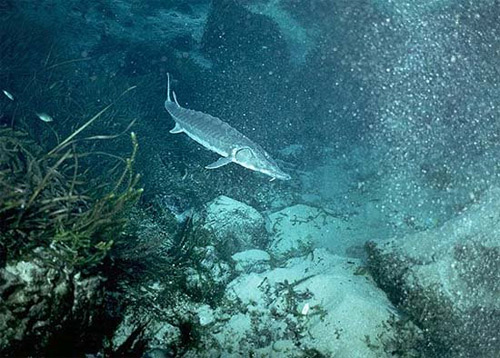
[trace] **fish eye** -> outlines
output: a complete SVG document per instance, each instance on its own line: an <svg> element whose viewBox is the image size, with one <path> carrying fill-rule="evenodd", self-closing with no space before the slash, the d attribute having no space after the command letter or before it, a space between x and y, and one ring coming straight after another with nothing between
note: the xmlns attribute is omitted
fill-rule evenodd
<svg viewBox="0 0 500 358"><path fill-rule="evenodd" d="M243 148L239 150L238 151L235 155L238 159L238 157L242 158L250 158L255 157L255 155L253 151L251 149L247 148Z"/></svg>

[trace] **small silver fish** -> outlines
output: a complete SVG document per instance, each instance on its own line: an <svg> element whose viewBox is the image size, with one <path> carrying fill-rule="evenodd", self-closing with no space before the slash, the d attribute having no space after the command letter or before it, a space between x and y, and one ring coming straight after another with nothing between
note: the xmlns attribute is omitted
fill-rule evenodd
<svg viewBox="0 0 500 358"><path fill-rule="evenodd" d="M12 101L14 101L14 97L11 93L6 90L2 90L6 97L7 97Z"/></svg>
<svg viewBox="0 0 500 358"><path fill-rule="evenodd" d="M36 112L36 114L39 118L41 120L45 122L52 122L53 120L53 118L49 115L48 114L43 112L41 113Z"/></svg>

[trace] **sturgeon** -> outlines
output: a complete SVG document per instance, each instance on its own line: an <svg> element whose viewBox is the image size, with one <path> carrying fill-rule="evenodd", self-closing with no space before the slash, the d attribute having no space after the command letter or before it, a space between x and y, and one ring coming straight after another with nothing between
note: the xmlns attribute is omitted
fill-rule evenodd
<svg viewBox="0 0 500 358"><path fill-rule="evenodd" d="M167 73L167 98L164 105L167 111L175 122L175 127L169 131L173 134L185 133L192 139L206 148L220 155L222 157L213 163L206 166L205 169L216 169L231 163L235 163L254 171L270 176L272 180L278 179L285 180L291 179L290 175L281 170L277 164L267 152L259 145L255 143L233 127L218 118L202 112L181 107L178 102L174 91L172 91L173 102L170 93L170 77Z"/></svg>

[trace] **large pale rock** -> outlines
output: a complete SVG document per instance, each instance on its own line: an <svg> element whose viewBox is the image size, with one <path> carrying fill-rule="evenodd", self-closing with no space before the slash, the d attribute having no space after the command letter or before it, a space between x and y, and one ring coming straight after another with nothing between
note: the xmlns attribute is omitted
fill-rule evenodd
<svg viewBox="0 0 500 358"><path fill-rule="evenodd" d="M169 323L167 319L161 319L154 313L161 312L163 316L175 321L172 313L168 308L164 308L156 305L154 309L129 305L124 313L123 318L115 330L111 342L111 348L114 352L131 351L144 349L147 353L144 357L154 357L162 351L167 355L170 350L170 346L174 346L181 341L181 333L178 327L176 327ZM140 346L146 344L145 348Z"/></svg>
<svg viewBox="0 0 500 358"><path fill-rule="evenodd" d="M249 249L262 248L267 245L268 236L265 227L265 222L263 216L256 210L250 206L225 196L220 196L208 203L203 211L195 217L195 225L199 224L213 235L214 242L209 244L216 246L219 251L230 256L237 252Z"/></svg>
<svg viewBox="0 0 500 358"><path fill-rule="evenodd" d="M492 189L482 195L483 200L454 219L435 229L404 237L370 243L367 247L369 251L369 263L375 279L397 305L407 312L424 330L430 355L442 357L496 357L500 349L500 341L498 333L500 329L500 244L500 189Z"/></svg>
<svg viewBox="0 0 500 358"><path fill-rule="evenodd" d="M258 273L263 272L270 269L271 258L269 254L262 250L251 249L253 250L248 250L234 254L232 258L235 263L235 268L236 272L241 273L257 272Z"/></svg>
<svg viewBox="0 0 500 358"><path fill-rule="evenodd" d="M390 324L398 321L396 315L391 312L393 308L383 292L361 273L358 263L346 258L333 255L324 249L317 249L309 259L297 258L289 260L286 266L261 273L254 272L239 276L228 285L224 299L225 304L216 309L216 321L211 328L210 338L216 340L207 342L207 347L217 347L219 357L247 357L253 355L260 357L298 357L303 356L359 358L384 357L397 346L398 339L394 327ZM416 342L405 341L408 349ZM419 331L413 326L414 332Z"/></svg>

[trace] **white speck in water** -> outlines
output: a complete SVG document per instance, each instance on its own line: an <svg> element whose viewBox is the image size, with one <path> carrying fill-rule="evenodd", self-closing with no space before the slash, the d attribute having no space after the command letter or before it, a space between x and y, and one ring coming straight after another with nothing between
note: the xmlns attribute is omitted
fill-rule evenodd
<svg viewBox="0 0 500 358"><path fill-rule="evenodd" d="M307 315L310 309L310 307L309 303L306 303L303 307L301 313L303 315Z"/></svg>

